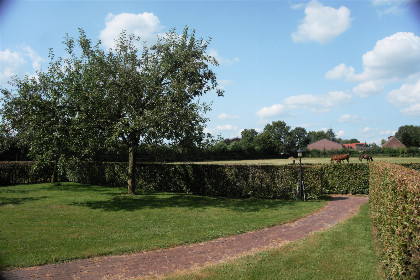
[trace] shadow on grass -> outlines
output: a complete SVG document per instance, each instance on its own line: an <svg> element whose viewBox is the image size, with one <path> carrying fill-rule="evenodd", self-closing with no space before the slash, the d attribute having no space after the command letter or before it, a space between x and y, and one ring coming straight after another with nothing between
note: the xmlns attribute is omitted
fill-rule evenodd
<svg viewBox="0 0 420 280"><path fill-rule="evenodd" d="M135 196L123 195L116 196L109 200L101 201L91 201L83 203L73 204L71 205L84 206L94 209L101 209L107 211L134 211L142 209L147 209L172 208L177 207L200 210L201 208L203 210L209 207L224 208L239 212L255 212L267 209L273 210L288 206L292 206L302 202L282 200L255 199L251 198L238 199L218 197L211 197L183 194L156 194L154 195L148 194L146 195L139 195Z"/></svg>
<svg viewBox="0 0 420 280"><path fill-rule="evenodd" d="M9 204L13 205L17 205L22 204L26 202L29 202L44 199L49 197L43 197L27 198L29 197L21 198L14 198L4 197L0 197L0 206L4 206Z"/></svg>
<svg viewBox="0 0 420 280"><path fill-rule="evenodd" d="M87 191L91 192L102 193L112 195L119 195L125 192L122 188L99 186L69 182L60 182L62 183L51 184L47 184L43 187L40 189L43 190L65 191L74 192L78 192L82 193Z"/></svg>

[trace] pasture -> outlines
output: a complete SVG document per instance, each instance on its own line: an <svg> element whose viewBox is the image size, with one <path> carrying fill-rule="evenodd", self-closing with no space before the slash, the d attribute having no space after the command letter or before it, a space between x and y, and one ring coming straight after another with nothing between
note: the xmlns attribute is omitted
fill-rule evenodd
<svg viewBox="0 0 420 280"><path fill-rule="evenodd" d="M220 161L215 161L195 162L192 163L205 164L230 164L253 165L283 165L292 164L295 159L295 164L299 164L299 157L294 159L272 159L250 160L242 160ZM373 156L373 161L381 161L399 164L406 163L420 163L420 157L377 157ZM301 160L303 164L330 164L330 157L326 158L309 158L303 157ZM357 157L350 157L349 163L360 163L359 158ZM362 163L366 164L366 160L363 160ZM340 164L347 164L347 162L343 162Z"/></svg>
<svg viewBox="0 0 420 280"><path fill-rule="evenodd" d="M315 211L326 204L327 200L321 200L306 202L269 199L239 199L171 193L146 193L136 196L128 196L125 189L104 187L71 183L62 183L61 185L45 184L21 185L0 188L0 268L24 267L103 255L112 255L137 252L199 242L259 229L297 219Z"/></svg>

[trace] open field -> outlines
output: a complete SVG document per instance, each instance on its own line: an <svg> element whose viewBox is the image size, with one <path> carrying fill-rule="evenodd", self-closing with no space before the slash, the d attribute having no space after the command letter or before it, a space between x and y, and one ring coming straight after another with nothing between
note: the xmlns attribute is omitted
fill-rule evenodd
<svg viewBox="0 0 420 280"><path fill-rule="evenodd" d="M243 160L221 161L192 162L194 163L203 164L239 164L250 165L254 164L259 165L284 165L293 163L293 159L263 159L261 160ZM382 161L400 164L401 163L420 163L420 157L377 157L373 156L374 161ZM302 164L330 164L330 158L302 158ZM355 157L350 157L350 163L360 163L359 159ZM299 158L295 158L295 163L299 164ZM366 160L363 160L363 163L366 163Z"/></svg>
<svg viewBox="0 0 420 280"><path fill-rule="evenodd" d="M63 183L60 185L46 184L24 185L0 187L0 268L23 267L102 255L111 255L170 247L182 244L189 244L259 229L297 219L315 211L326 204L326 200L302 202L295 201L252 199L238 199L170 193L146 193L135 196L128 196L125 189L110 188L72 183Z"/></svg>
<svg viewBox="0 0 420 280"><path fill-rule="evenodd" d="M210 266L203 269L197 269L191 272L177 273L166 276L165 280L187 280L210 279L214 280L235 279L298 279L304 280L308 279L321 280L328 279L357 280L361 279L372 280L385 279L380 267L369 214L369 205L362 205L360 212L352 218L324 232L317 233L302 240L285 245L277 249L262 252L224 263Z"/></svg>

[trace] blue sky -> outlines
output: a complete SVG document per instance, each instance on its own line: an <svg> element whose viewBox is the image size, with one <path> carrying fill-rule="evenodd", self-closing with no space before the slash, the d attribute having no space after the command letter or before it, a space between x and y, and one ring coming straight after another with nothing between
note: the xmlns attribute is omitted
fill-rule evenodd
<svg viewBox="0 0 420 280"><path fill-rule="evenodd" d="M213 102L206 131L227 138L239 136L241 130L253 128L260 132L268 122L281 120L293 128L302 126L308 131L317 131L332 128L338 137L345 139L356 138L363 142L380 144L381 139L386 139L402 125L420 125L420 11L418 3L409 0L299 1L130 1L42 1L2 0L0 8L0 83L4 88L12 75L33 75L36 70L47 68L49 48L53 48L56 56L64 55L62 41L66 33L76 37L79 27L83 28L92 40L101 40L105 48L112 47L113 41L122 29L140 36L145 40L153 42L157 36L174 27L180 32L186 26L196 30L198 36L212 39L208 52L219 60L220 66L215 69L220 85L225 91L225 97L219 98L214 94L207 95L204 100Z"/></svg>

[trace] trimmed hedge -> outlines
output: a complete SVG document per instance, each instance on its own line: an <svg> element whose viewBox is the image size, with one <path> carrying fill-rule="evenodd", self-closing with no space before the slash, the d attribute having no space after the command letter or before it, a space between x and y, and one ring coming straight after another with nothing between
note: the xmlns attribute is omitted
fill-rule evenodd
<svg viewBox="0 0 420 280"><path fill-rule="evenodd" d="M0 186L15 185L17 184L34 183L50 182L53 172L53 165L44 164L40 164L36 165L32 162L0 162Z"/></svg>
<svg viewBox="0 0 420 280"><path fill-rule="evenodd" d="M137 164L137 189L173 192L180 192L207 195L235 197L253 197L294 199L299 176L299 165L216 165L184 164ZM369 194L369 167L365 164L349 164L335 165L325 164L323 165L302 165L304 185L307 199L315 199L324 194ZM65 174L69 181L82 183L115 187L125 186L127 181L127 163L120 162L114 163L72 161L67 163ZM25 183L49 182L52 174L52 166L35 165L29 162L24 163L14 162L0 165L0 185L9 185Z"/></svg>
<svg viewBox="0 0 420 280"><path fill-rule="evenodd" d="M324 178L323 183L323 194L369 194L369 165L365 164L326 164L322 166Z"/></svg>
<svg viewBox="0 0 420 280"><path fill-rule="evenodd" d="M403 163L405 164L400 164L403 166L407 168L413 169L419 171L420 171L420 163Z"/></svg>
<svg viewBox="0 0 420 280"><path fill-rule="evenodd" d="M384 266L387 279L420 279L420 188L420 172L399 165L381 162L377 163L370 164L370 195L371 213L374 225L377 230L377 237L381 246Z"/></svg>
<svg viewBox="0 0 420 280"><path fill-rule="evenodd" d="M137 179L137 189L173 192L182 192L206 195L233 197L253 197L294 199L299 177L299 165L284 165L280 166L270 165L222 165L178 164L138 164L136 173ZM369 165L355 164L331 165L302 165L306 195L308 199L315 199L324 194L350 193L355 194L367 194L369 190ZM67 172L67 176L71 181L110 186L125 186L127 179L127 163L89 163L74 163Z"/></svg>

